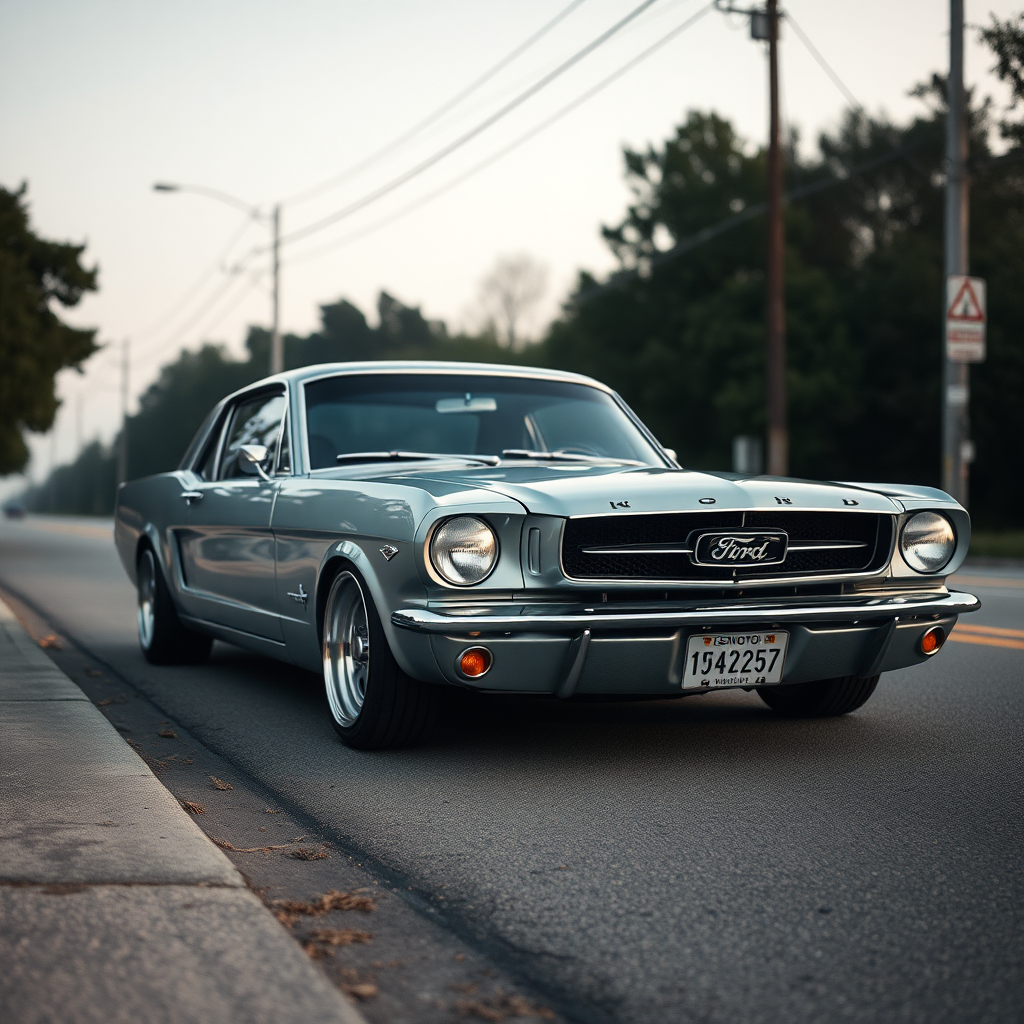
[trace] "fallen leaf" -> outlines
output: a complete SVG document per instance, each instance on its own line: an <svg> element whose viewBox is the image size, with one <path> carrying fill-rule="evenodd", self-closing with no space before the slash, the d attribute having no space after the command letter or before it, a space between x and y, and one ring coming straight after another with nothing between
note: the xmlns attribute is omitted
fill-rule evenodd
<svg viewBox="0 0 1024 1024"><path fill-rule="evenodd" d="M62 650L62 641L54 634L48 634L48 635L39 640L38 643L40 647L45 649Z"/></svg>
<svg viewBox="0 0 1024 1024"><path fill-rule="evenodd" d="M218 838L210 837L215 844L223 849L233 852L245 853L268 852L281 849L286 849L288 844L280 845L272 845L260 847L248 848L240 848L236 847L226 840Z"/></svg>
<svg viewBox="0 0 1024 1024"><path fill-rule="evenodd" d="M109 706L115 702L111 699L103 699L98 701L94 702L97 707L102 707Z"/></svg>
<svg viewBox="0 0 1024 1024"><path fill-rule="evenodd" d="M523 997L513 994L506 994L499 986L492 997L482 1000L456 1002L456 1009L464 1016L472 1016L496 1024L500 1024L507 1017L531 1017L550 1020L555 1018L553 1011L546 1007L533 1005Z"/></svg>
<svg viewBox="0 0 1024 1024"><path fill-rule="evenodd" d="M289 854L289 856L295 859L306 861L310 861L329 858L330 855L325 851L306 847L300 847Z"/></svg>
<svg viewBox="0 0 1024 1024"><path fill-rule="evenodd" d="M372 941L372 934L368 932L354 929L338 929L322 928L313 930L310 934L311 941L324 943L331 946L339 946L353 944L364 944Z"/></svg>
<svg viewBox="0 0 1024 1024"><path fill-rule="evenodd" d="M180 803L184 810L191 814L200 815L205 813L205 806L198 803L186 800L182 800Z"/></svg>
<svg viewBox="0 0 1024 1024"><path fill-rule="evenodd" d="M173 739L178 739L178 734L172 729L169 728L158 731L157 735L164 738Z"/></svg>
<svg viewBox="0 0 1024 1024"><path fill-rule="evenodd" d="M209 776L213 788L220 791L229 791L234 789L233 785L214 776Z"/></svg>
<svg viewBox="0 0 1024 1024"><path fill-rule="evenodd" d="M375 899L360 894L361 890L346 892L332 890L322 895L317 901L275 900L271 908L276 912L283 912L289 915L320 916L333 910L355 910L365 912L370 912L376 909Z"/></svg>
<svg viewBox="0 0 1024 1024"><path fill-rule="evenodd" d="M377 985L368 983L347 984L343 987L347 993L361 1000L366 1000L376 997L379 993L379 989Z"/></svg>

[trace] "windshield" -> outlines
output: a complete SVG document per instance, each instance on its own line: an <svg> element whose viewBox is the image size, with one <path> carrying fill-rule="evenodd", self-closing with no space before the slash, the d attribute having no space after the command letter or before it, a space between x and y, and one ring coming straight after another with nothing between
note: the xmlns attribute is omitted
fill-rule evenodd
<svg viewBox="0 0 1024 1024"><path fill-rule="evenodd" d="M499 456L504 452L539 453L554 452L664 466L654 447L612 397L603 391L586 385L529 378L436 374L349 375L321 379L305 385L306 413L311 469L337 467L339 454L401 451Z"/></svg>

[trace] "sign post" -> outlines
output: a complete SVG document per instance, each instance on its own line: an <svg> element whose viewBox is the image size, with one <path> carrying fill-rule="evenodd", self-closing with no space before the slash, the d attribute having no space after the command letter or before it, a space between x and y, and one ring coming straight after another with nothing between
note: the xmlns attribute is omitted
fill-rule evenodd
<svg viewBox="0 0 1024 1024"><path fill-rule="evenodd" d="M951 362L975 363L984 361L986 352L986 289L984 280L961 275L949 275L947 279L945 324L946 358Z"/></svg>

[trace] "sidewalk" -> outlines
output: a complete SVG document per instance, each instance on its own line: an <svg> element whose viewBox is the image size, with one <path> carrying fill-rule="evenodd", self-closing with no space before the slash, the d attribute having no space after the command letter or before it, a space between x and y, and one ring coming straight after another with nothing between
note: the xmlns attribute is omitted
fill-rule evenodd
<svg viewBox="0 0 1024 1024"><path fill-rule="evenodd" d="M272 1024L333 1022L363 1024L363 1018L309 961L306 955L251 892L230 862L206 837L91 702L31 641L4 602L0 604L0 1019L11 1024L70 1024L130 1021L134 1024Z"/></svg>

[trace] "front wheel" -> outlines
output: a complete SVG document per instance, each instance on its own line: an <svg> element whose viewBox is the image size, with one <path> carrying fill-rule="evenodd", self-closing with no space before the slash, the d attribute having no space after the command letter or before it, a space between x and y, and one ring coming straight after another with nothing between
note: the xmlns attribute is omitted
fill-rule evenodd
<svg viewBox="0 0 1024 1024"><path fill-rule="evenodd" d="M347 747L366 750L381 749L410 745L423 739L433 727L438 717L438 695L435 687L411 678L399 666L390 649L379 617L362 579L353 569L344 569L331 582L325 609L322 636L322 657L325 686L333 727Z"/></svg>
<svg viewBox="0 0 1024 1024"><path fill-rule="evenodd" d="M152 548L147 545L140 554L137 566L137 627L140 646L147 661L154 664L197 663L206 659L212 647L212 638L187 629L179 620L168 589Z"/></svg>
<svg viewBox="0 0 1024 1024"><path fill-rule="evenodd" d="M868 678L852 676L803 683L757 688L758 696L773 710L789 717L827 717L843 715L858 709L871 697L881 676L876 675Z"/></svg>

